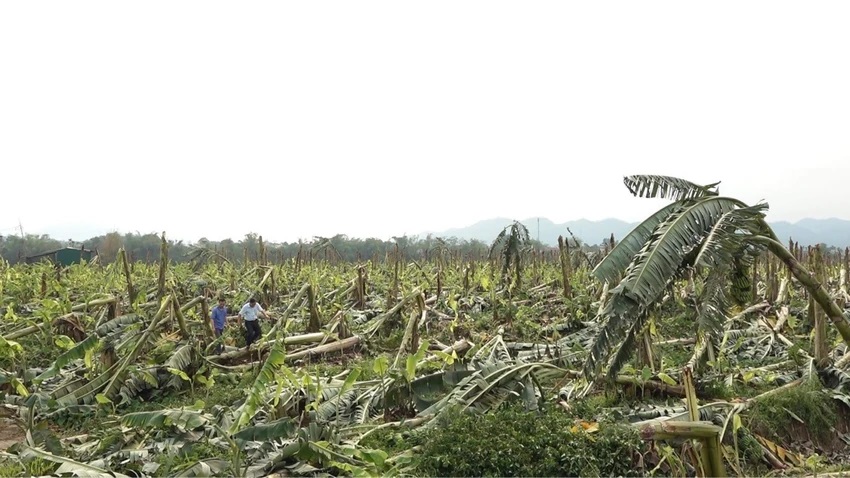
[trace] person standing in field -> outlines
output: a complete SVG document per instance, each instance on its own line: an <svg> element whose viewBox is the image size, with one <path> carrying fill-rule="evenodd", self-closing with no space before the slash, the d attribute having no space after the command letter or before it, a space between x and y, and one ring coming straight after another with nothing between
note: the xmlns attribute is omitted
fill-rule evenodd
<svg viewBox="0 0 850 478"><path fill-rule="evenodd" d="M261 314L264 318L268 318L267 314L254 297L251 297L248 303L244 304L239 313L240 321L244 320L246 332L246 348L250 347L252 343L259 339L262 334L258 319Z"/></svg>
<svg viewBox="0 0 850 478"><path fill-rule="evenodd" d="M218 300L218 305L212 309L211 316L216 338L220 338L223 334L223 330L226 324L227 310L225 299L221 296ZM220 354L223 350L223 344L219 343L215 350L215 354Z"/></svg>

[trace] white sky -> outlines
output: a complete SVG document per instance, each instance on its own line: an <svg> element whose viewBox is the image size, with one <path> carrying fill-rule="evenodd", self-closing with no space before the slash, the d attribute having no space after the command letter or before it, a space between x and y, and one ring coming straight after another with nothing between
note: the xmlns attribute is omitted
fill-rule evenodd
<svg viewBox="0 0 850 478"><path fill-rule="evenodd" d="M76 231L167 231L170 238L237 238L254 231L275 242L319 235L390 236L463 226L492 217L547 217L557 222L581 218L639 220L660 204L630 197L621 176L638 173L678 175L698 182L723 181L721 192L752 203L765 198L771 205L770 220L836 217L850 219L847 197L850 161L850 2L511 2L495 1L363 2L200 1L0 2L0 235L13 233L20 219L26 232L50 233L61 238Z"/></svg>

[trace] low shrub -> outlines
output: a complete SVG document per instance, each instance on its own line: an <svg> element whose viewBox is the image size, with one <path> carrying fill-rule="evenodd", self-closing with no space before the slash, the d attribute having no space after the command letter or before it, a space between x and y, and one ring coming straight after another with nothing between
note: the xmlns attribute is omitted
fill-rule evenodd
<svg viewBox="0 0 850 478"><path fill-rule="evenodd" d="M754 429L769 434L770 438L777 439L787 438L788 434L794 425L803 425L815 439L825 439L829 434L832 426L836 423L837 415L835 403L831 397L823 391L821 384L817 379L812 379L801 385L781 392L756 402L749 413L749 426Z"/></svg>
<svg viewBox="0 0 850 478"><path fill-rule="evenodd" d="M572 418L558 409L546 408L539 412L527 412L516 406L487 414L451 413L434 427L423 432L421 453L416 474L426 476L635 476L636 452L642 444L636 429L620 425L604 425L594 432L588 432Z"/></svg>

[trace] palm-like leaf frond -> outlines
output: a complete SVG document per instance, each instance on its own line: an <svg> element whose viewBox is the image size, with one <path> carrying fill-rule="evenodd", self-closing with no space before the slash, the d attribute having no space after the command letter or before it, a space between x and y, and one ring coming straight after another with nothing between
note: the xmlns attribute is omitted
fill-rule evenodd
<svg viewBox="0 0 850 478"><path fill-rule="evenodd" d="M714 225L701 246L695 261L695 265L713 268L732 263L735 254L739 252L750 234L759 232L763 224L763 220L768 207L767 203L761 203L753 206L737 208L724 213Z"/></svg>
<svg viewBox="0 0 850 478"><path fill-rule="evenodd" d="M512 264L520 261L524 248L530 242L530 235L525 225L515 220L513 223L502 230L492 244L489 251L489 256L492 258L495 251L499 248L499 254L502 258L503 262L502 267L503 274L507 274Z"/></svg>
<svg viewBox="0 0 850 478"><path fill-rule="evenodd" d="M624 294L646 307L657 299L682 265L683 259L699 245L724 213L746 205L736 199L721 197L710 197L698 201L689 207L674 213L661 223L641 251L637 254L626 272L625 279L611 292Z"/></svg>
<svg viewBox="0 0 850 478"><path fill-rule="evenodd" d="M224 256L211 248L203 246L189 246L190 251L188 252L187 257L189 262L195 262L195 267L196 269L211 259L218 260L227 263L231 262Z"/></svg>
<svg viewBox="0 0 850 478"><path fill-rule="evenodd" d="M625 337L614 355L611 359L609 364L607 373L608 379L614 379L616 376L633 354L635 350L635 342L637 337L641 333L648 322L650 315L648 310L642 309L638 315L636 320L633 321L627 332Z"/></svg>
<svg viewBox="0 0 850 478"><path fill-rule="evenodd" d="M698 299L696 310L696 319L699 335L713 340L718 338L724 331L724 326L727 319L727 312L729 308L729 304L725 289L726 285L727 267L719 267L711 270L706 279Z"/></svg>
<svg viewBox="0 0 850 478"><path fill-rule="evenodd" d="M720 184L719 182L703 186L676 177L657 175L633 175L624 177L624 183L631 193L637 197L650 198L665 198L677 201L717 195L716 186Z"/></svg>

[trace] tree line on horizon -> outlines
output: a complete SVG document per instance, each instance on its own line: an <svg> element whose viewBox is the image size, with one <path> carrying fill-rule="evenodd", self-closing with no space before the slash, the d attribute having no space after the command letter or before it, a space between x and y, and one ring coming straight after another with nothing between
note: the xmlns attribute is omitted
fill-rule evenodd
<svg viewBox="0 0 850 478"><path fill-rule="evenodd" d="M345 235L339 234L332 237L316 237L306 242L263 243L267 259L272 262L281 262L296 257L300 253L305 257L314 256L348 262L381 259L398 248L399 253L406 259L427 259L433 254L448 253L471 259L482 259L488 256L490 245L478 239L441 238L430 235L425 237L411 236L392 237L392 240L351 238ZM96 250L102 263L113 262L117 257L119 249L123 248L131 261L156 262L159 258L162 236L154 233L145 234L113 232L81 241L59 240L46 235L27 234L24 238L14 235L0 236L0 256L10 264L22 263L29 257L65 247L72 247ZM196 257L199 250L209 251L232 262L240 263L246 260L255 261L259 259L262 236L252 232L237 242L231 239L213 241L203 238L194 243L168 239L166 232L170 258L176 262L187 262ZM531 239L530 244L533 249L540 251L558 250ZM581 243L581 239L573 239Z"/></svg>
<svg viewBox="0 0 850 478"><path fill-rule="evenodd" d="M346 262L384 259L386 255L395 253L396 246L403 259L426 260L436 254L449 254L472 260L487 258L492 244L476 239L460 239L456 237L414 236L394 236L392 240L351 238L340 233L332 237L315 237L309 241L274 243L263 243L267 261L278 263L297 257L300 253L304 259L314 257ZM163 237L159 234L121 233L112 232L82 241L66 240L62 241L46 235L27 234L24 238L17 235L0 235L0 258L11 264L24 263L26 258L65 247L83 248L96 251L102 264L116 260L119 249L123 248L131 261L140 261L150 263L158 261ZM255 233L246 234L241 240L226 239L215 242L203 237L194 243L167 239L170 258L176 262L188 262L198 257L198 252L210 252L231 262L259 261L262 236ZM597 244L589 244L569 234L564 234L570 241L588 251L605 250L615 242L613 235ZM556 253L558 247L545 244L529 237L528 244L531 250ZM821 248L827 252L839 249L821 244Z"/></svg>

